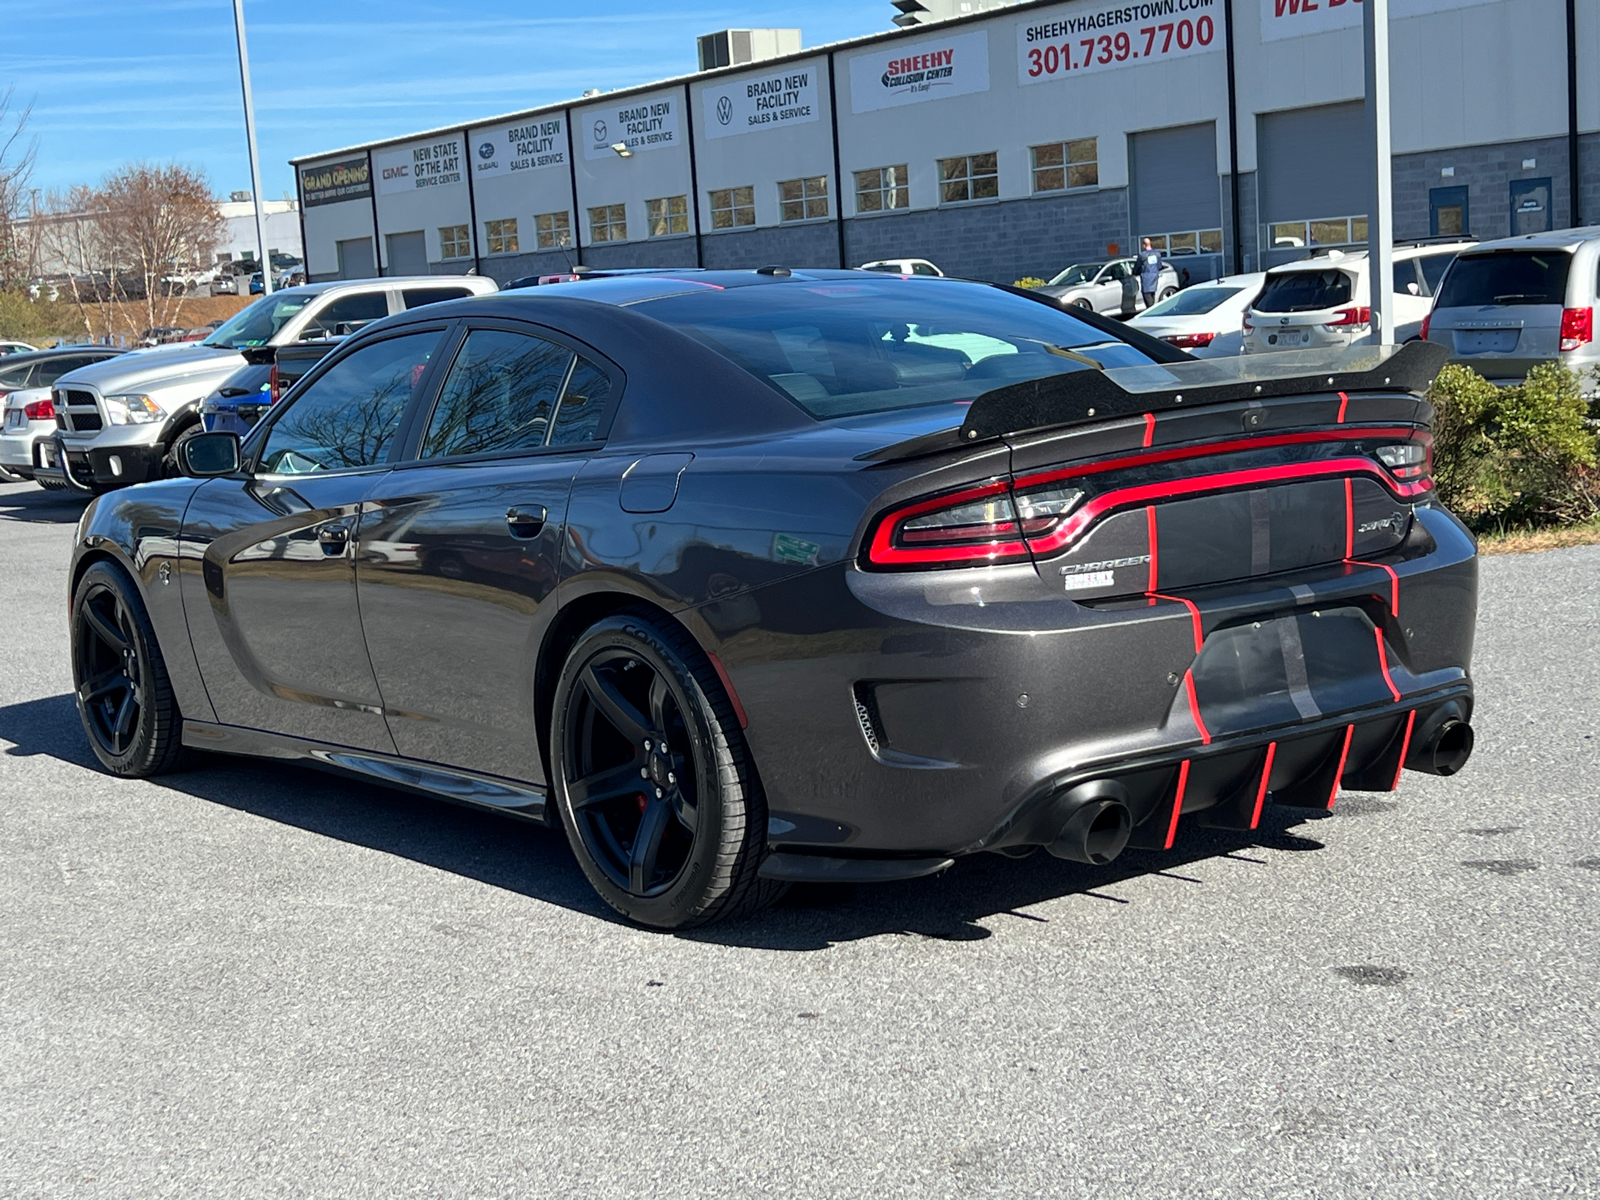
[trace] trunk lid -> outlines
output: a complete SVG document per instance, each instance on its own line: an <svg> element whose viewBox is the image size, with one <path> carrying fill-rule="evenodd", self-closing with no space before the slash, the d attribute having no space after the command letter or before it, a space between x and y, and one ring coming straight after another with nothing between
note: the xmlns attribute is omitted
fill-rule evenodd
<svg viewBox="0 0 1600 1200"><path fill-rule="evenodd" d="M1454 358L1493 378L1521 378L1537 362L1555 360L1560 352L1560 334L1572 256L1567 251L1538 249L1500 250L1459 256L1442 283L1429 324L1429 341L1444 346Z"/></svg>

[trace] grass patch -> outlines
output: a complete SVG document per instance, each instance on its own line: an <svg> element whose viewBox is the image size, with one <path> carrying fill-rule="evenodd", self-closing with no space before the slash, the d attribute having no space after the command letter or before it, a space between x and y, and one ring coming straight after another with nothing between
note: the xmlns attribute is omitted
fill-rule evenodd
<svg viewBox="0 0 1600 1200"><path fill-rule="evenodd" d="M1481 534L1479 544L1480 553L1486 555L1518 554L1585 545L1600 544L1600 519L1571 525L1539 529L1527 528L1498 530Z"/></svg>

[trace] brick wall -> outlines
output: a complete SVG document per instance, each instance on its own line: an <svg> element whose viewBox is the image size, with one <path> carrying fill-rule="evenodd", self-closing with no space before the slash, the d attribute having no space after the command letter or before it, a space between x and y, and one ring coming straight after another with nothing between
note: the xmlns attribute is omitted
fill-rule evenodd
<svg viewBox="0 0 1600 1200"><path fill-rule="evenodd" d="M1395 157L1393 161L1393 203L1396 240L1429 237L1429 190L1442 187L1467 186L1470 232L1481 240L1507 237L1511 233L1510 184L1513 180L1550 177L1552 188L1551 228L1559 229L1572 224L1566 138L1553 138L1474 146ZM1535 169L1522 170L1523 159L1536 159ZM1454 167L1454 177L1446 178L1440 174L1444 167Z"/></svg>

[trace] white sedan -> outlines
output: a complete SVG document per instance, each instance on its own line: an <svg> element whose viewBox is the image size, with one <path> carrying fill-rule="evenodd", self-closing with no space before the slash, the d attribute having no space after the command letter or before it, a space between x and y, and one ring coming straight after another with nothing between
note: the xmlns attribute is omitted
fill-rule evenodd
<svg viewBox="0 0 1600 1200"><path fill-rule="evenodd" d="M858 269L880 273L937 277L944 277L944 273L936 266L926 259L908 259L880 260L863 264Z"/></svg>
<svg viewBox="0 0 1600 1200"><path fill-rule="evenodd" d="M1260 293L1266 273L1250 273L1231 276L1191 286L1160 302L1131 319L1128 323L1141 331L1187 351L1199 359L1238 355L1242 349L1242 322L1245 314Z"/></svg>

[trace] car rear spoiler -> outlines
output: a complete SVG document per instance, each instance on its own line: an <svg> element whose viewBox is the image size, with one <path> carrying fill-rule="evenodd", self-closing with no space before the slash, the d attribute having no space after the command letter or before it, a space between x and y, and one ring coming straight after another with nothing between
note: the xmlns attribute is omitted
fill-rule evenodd
<svg viewBox="0 0 1600 1200"><path fill-rule="evenodd" d="M1358 347L1322 370L1274 374L1274 355L1104 371L1087 369L1009 385L980 394L971 404L958 436L963 443L1048 427L1088 423L1183 408L1328 392L1401 391L1423 396L1450 354L1445 346L1416 340L1383 354L1377 347ZM1167 376L1156 386L1135 391L1121 385L1134 377ZM1234 378L1215 378L1226 372L1213 369L1221 362L1237 368Z"/></svg>

